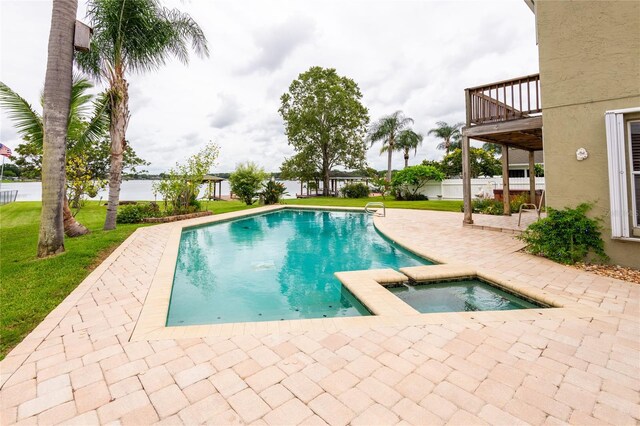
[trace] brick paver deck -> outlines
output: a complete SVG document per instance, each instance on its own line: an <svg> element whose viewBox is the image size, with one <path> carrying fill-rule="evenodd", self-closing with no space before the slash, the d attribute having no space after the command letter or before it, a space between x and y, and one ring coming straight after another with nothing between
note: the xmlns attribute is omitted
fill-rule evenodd
<svg viewBox="0 0 640 426"><path fill-rule="evenodd" d="M314 331L150 341L129 341L173 223L139 229L0 363L2 414L0 424L64 423L163 424L397 424L637 424L640 420L640 286L587 273L519 252L522 244L507 234L461 227L461 214L389 209L387 217L375 219L380 230L403 244L440 255L438 260L465 263L596 308L592 316L570 316L525 320L463 320L444 325L352 327L332 332Z"/></svg>

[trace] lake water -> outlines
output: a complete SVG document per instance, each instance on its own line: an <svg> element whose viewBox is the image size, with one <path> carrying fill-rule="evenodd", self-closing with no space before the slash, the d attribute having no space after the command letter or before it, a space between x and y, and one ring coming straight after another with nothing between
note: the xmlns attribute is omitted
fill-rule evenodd
<svg viewBox="0 0 640 426"><path fill-rule="evenodd" d="M156 200L152 187L154 181L150 180L131 180L127 181L123 181L121 187L120 200L125 201L151 201ZM41 201L41 182L16 182L14 183L1 183L1 190L18 190L17 201ZM296 181L282 181L286 186L288 194L283 198L295 198L295 194L300 192L300 183ZM108 197L108 187L91 200L106 200ZM229 195L230 190L228 181L222 181L222 195ZM200 190L200 196L204 196L206 189L204 184Z"/></svg>

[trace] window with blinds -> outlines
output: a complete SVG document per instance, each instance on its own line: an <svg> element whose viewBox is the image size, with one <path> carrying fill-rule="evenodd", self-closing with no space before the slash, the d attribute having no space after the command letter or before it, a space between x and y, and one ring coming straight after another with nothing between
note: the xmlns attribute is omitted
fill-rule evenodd
<svg viewBox="0 0 640 426"><path fill-rule="evenodd" d="M629 124L629 154L630 159L629 163L631 176L631 191L633 210L633 223L634 227L640 227L640 121L631 121Z"/></svg>
<svg viewBox="0 0 640 426"><path fill-rule="evenodd" d="M640 120L634 119L629 120L628 114L634 114L634 117L640 112L640 108L630 108L620 110L606 111L605 120L607 144L609 182L611 232L613 238L640 238Z"/></svg>

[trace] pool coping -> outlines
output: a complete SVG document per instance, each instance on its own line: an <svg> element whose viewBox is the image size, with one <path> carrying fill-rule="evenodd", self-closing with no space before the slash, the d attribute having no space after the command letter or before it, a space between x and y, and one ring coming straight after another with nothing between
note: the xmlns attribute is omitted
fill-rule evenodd
<svg viewBox="0 0 640 426"><path fill-rule="evenodd" d="M392 242L422 257L435 261L440 264L407 268L354 271L345 271L334 273L342 284L375 315L368 316L304 319L272 321L179 326L165 326L167 317L182 230L186 229L284 210L345 211L364 212L363 208L319 206L275 205L159 225L172 228L139 316L130 338L131 341L213 337L218 336L230 337L238 335L320 330L333 331L355 327L436 324L471 321L504 321L512 319L529 320L570 316L583 317L592 317L606 312L536 288L477 269L447 261L435 253L429 253L398 243L383 232L375 223L385 218L374 216L374 225L379 232ZM552 306L551 308L504 311L462 312L421 314L384 288L385 284L395 284L411 280L422 281L462 277L475 277Z"/></svg>

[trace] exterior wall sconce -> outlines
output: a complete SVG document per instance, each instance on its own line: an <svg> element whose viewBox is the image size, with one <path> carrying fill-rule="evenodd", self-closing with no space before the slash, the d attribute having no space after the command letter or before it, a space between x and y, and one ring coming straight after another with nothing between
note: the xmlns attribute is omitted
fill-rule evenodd
<svg viewBox="0 0 640 426"><path fill-rule="evenodd" d="M576 157L578 161L582 161L588 158L588 153L586 149L584 148L579 148L576 152Z"/></svg>

